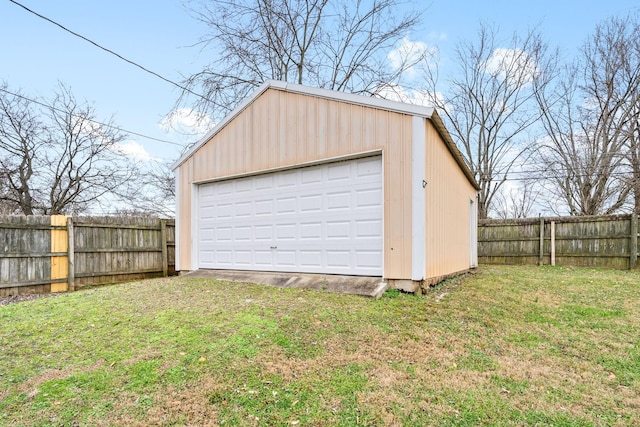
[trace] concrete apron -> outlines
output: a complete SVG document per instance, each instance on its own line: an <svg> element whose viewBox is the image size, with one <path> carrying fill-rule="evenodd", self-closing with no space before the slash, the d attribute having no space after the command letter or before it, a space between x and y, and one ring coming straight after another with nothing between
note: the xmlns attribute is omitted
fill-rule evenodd
<svg viewBox="0 0 640 427"><path fill-rule="evenodd" d="M387 282L380 277L351 276L295 273L246 271L228 270L207 270L201 269L184 274L183 277L196 278L212 278L230 281L252 283L287 288L295 288L310 289L351 294L375 298L380 298L388 287Z"/></svg>

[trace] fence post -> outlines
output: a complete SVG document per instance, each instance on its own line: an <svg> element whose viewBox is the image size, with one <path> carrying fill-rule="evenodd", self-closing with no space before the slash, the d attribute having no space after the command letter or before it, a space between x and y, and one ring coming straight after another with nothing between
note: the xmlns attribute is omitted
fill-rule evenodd
<svg viewBox="0 0 640 427"><path fill-rule="evenodd" d="M74 228L73 221L72 217L68 217L67 220L68 247L68 291L72 292L75 291L75 249Z"/></svg>
<svg viewBox="0 0 640 427"><path fill-rule="evenodd" d="M161 230L161 235L162 255L163 277L168 277L168 259L167 236L167 222L164 218L160 220Z"/></svg>
<svg viewBox="0 0 640 427"><path fill-rule="evenodd" d="M555 221L551 221L550 224L550 243L551 261L550 261L552 266L555 266L555 236Z"/></svg>
<svg viewBox="0 0 640 427"><path fill-rule="evenodd" d="M544 260L544 222L545 222L543 217L540 217L540 224L539 245L539 260L538 265L542 267Z"/></svg>
<svg viewBox="0 0 640 427"><path fill-rule="evenodd" d="M629 246L630 256L630 269L634 269L636 267L638 251L638 213L632 213L630 217L630 242Z"/></svg>

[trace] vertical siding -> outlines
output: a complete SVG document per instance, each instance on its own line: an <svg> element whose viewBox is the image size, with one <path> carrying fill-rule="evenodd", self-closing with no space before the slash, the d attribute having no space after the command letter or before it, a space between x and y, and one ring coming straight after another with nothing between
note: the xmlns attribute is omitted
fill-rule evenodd
<svg viewBox="0 0 640 427"><path fill-rule="evenodd" d="M470 267L470 200L475 200L476 191L459 168L453 156L445 145L432 123L427 120L426 169L427 180L426 207L426 232L427 236L426 255L427 278L435 278L448 274L465 270Z"/></svg>
<svg viewBox="0 0 640 427"><path fill-rule="evenodd" d="M180 216L180 268L187 271L198 267L191 264L191 187L193 182L216 179L228 176L250 173L377 150L383 152L384 194L384 276L390 278L411 278L411 116L387 111L273 89L268 89L178 168L180 192L179 208Z"/></svg>

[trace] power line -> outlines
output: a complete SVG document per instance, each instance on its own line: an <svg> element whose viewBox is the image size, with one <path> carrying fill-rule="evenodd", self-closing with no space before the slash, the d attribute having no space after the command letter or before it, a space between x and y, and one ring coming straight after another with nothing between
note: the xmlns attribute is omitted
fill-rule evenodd
<svg viewBox="0 0 640 427"><path fill-rule="evenodd" d="M165 140L153 137L136 132L125 129L114 125L101 122L90 118L85 118L90 122L113 129L118 130L123 132L159 142L178 146L180 147L184 147L184 145L176 142ZM4 92L11 95L28 101L53 110L63 113L65 113L65 111L48 104L8 90L0 87L0 91Z"/></svg>
<svg viewBox="0 0 640 427"><path fill-rule="evenodd" d="M213 102L206 97L190 89L143 66L125 57L110 49L105 47L82 35L67 28L61 24L43 15L36 12L22 4L14 0L8 0L12 3L20 7L30 13L52 24L73 35L118 58L172 85L182 90L198 97L208 102Z"/></svg>

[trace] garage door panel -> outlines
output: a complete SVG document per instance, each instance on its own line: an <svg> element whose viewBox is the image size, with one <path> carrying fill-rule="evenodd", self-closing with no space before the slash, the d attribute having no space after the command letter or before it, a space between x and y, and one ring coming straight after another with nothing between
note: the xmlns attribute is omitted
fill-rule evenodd
<svg viewBox="0 0 640 427"><path fill-rule="evenodd" d="M274 178L273 174L264 174L266 175L261 175L254 177L254 187L256 191L264 190L268 190L272 189L274 184L273 182Z"/></svg>
<svg viewBox="0 0 640 427"><path fill-rule="evenodd" d="M262 200L256 200L254 203L254 215L258 216L263 215L273 215L273 199L264 199Z"/></svg>
<svg viewBox="0 0 640 427"><path fill-rule="evenodd" d="M382 224L382 220L378 219L371 220L355 220L355 238L378 238L382 233L383 228Z"/></svg>
<svg viewBox="0 0 640 427"><path fill-rule="evenodd" d="M322 194L314 194L310 195L306 195L300 196L300 209L301 213L317 213L322 212L323 202L323 198Z"/></svg>
<svg viewBox="0 0 640 427"><path fill-rule="evenodd" d="M253 212L253 203L250 201L244 201L242 202L237 202L234 204L235 210L235 214L236 218L241 217L251 217Z"/></svg>
<svg viewBox="0 0 640 427"><path fill-rule="evenodd" d="M247 178L239 178L241 179L234 180L234 192L236 195L240 195L243 193L251 192L253 188L253 182L251 179Z"/></svg>
<svg viewBox="0 0 640 427"><path fill-rule="evenodd" d="M300 241L311 240L322 240L322 222L317 221L313 222L301 223L299 226L300 232L299 239Z"/></svg>
<svg viewBox="0 0 640 427"><path fill-rule="evenodd" d="M251 266L252 262L252 251L249 249L236 249L234 252L234 261L236 265L245 266Z"/></svg>
<svg viewBox="0 0 640 427"><path fill-rule="evenodd" d="M258 266L271 267L273 263L272 260L272 251L270 250L255 250L255 265Z"/></svg>
<svg viewBox="0 0 640 427"><path fill-rule="evenodd" d="M310 267L319 269L322 268L323 263L322 260L322 252L319 248L314 250L300 250L300 262L301 266L306 267Z"/></svg>
<svg viewBox="0 0 640 427"><path fill-rule="evenodd" d="M369 189L365 189L355 190L356 204L356 208L373 206L377 208L380 204L379 200L381 199L382 193L380 189Z"/></svg>
<svg viewBox="0 0 640 427"><path fill-rule="evenodd" d="M348 181L352 178L351 165L346 163L341 163L337 164L328 166L328 175L327 180L332 182L339 181Z"/></svg>
<svg viewBox="0 0 640 427"><path fill-rule="evenodd" d="M235 191L236 183L232 181L225 181L220 183L216 190L213 194L218 196L222 196L231 194L235 193Z"/></svg>
<svg viewBox="0 0 640 427"><path fill-rule="evenodd" d="M275 261L277 266L281 266L285 267L288 266L293 267L297 265L296 258L296 250L276 250L275 253Z"/></svg>
<svg viewBox="0 0 640 427"><path fill-rule="evenodd" d="M336 221L326 221L326 235L327 239L350 239L352 234L351 225L351 221L343 221L340 220Z"/></svg>
<svg viewBox="0 0 640 427"><path fill-rule="evenodd" d="M338 209L343 210L349 209L351 206L351 191L345 190L341 191L333 191L327 192L327 210L334 210Z"/></svg>
<svg viewBox="0 0 640 427"><path fill-rule="evenodd" d="M330 249L326 251L327 259L327 268L348 268L351 264L350 251L346 250L340 250Z"/></svg>
<svg viewBox="0 0 640 427"><path fill-rule="evenodd" d="M298 174L294 171L285 171L277 174L277 186L281 189L287 188L287 187L291 188L297 186Z"/></svg>
<svg viewBox="0 0 640 427"><path fill-rule="evenodd" d="M381 264L382 260L382 251L364 250L355 250L356 258L356 264L358 268L373 268Z"/></svg>
<svg viewBox="0 0 640 427"><path fill-rule="evenodd" d="M235 241L240 243L243 242L250 242L253 240L252 236L252 227L248 225L244 226L238 226L234 227L234 237Z"/></svg>
<svg viewBox="0 0 640 427"><path fill-rule="evenodd" d="M286 224L276 224L276 236L278 241L296 241L297 237L297 224L293 223Z"/></svg>
<svg viewBox="0 0 640 427"><path fill-rule="evenodd" d="M298 211L297 204L297 197L280 197L276 199L277 209L276 214L294 214Z"/></svg>
<svg viewBox="0 0 640 427"><path fill-rule="evenodd" d="M199 192L199 268L227 268L255 270L370 275L382 275L382 168L380 155L369 158L339 162L202 185Z"/></svg>
<svg viewBox="0 0 640 427"><path fill-rule="evenodd" d="M313 167L301 169L299 174L300 180L300 184L307 185L317 183L322 183L323 177L323 172L321 168Z"/></svg>

